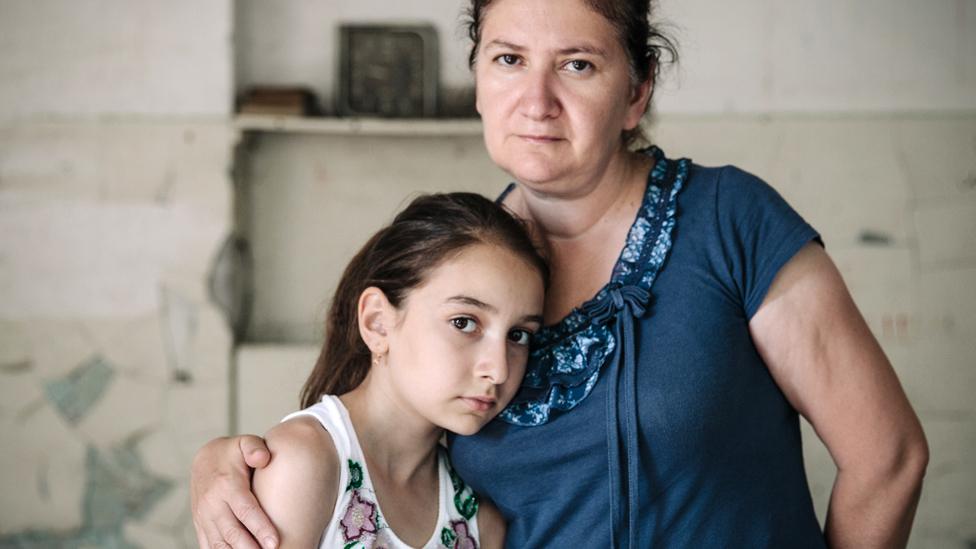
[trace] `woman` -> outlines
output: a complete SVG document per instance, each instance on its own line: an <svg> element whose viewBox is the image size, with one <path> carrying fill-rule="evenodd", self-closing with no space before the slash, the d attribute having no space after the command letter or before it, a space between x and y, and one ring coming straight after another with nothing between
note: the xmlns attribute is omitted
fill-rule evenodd
<svg viewBox="0 0 976 549"><path fill-rule="evenodd" d="M712 169L666 158L659 149L631 153L627 146L651 98L660 49L647 45L660 36L647 22L648 2L617 0L475 0L471 7L472 62L486 146L493 160L517 181L503 196L503 204L534 224L550 258L552 276L545 305L545 328L537 336L523 386L512 405L476 436L452 439L451 452L456 469L474 488L493 500L509 523L507 543L512 547L562 546L889 547L906 545L928 455L923 432L890 366L853 303L838 272L818 242L819 236L763 182L735 168ZM258 439L215 440L199 453L194 466L194 515L202 544L225 540L235 547L256 547L240 523L260 539L274 539L273 530L247 491L247 466L263 466L268 454ZM823 534L817 524L804 475L797 413L804 415L827 446L838 468Z"/></svg>

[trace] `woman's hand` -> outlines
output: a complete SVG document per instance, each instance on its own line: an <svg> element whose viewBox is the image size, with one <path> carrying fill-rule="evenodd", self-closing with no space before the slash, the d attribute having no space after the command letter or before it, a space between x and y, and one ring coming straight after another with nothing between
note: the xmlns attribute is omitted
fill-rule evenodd
<svg viewBox="0 0 976 549"><path fill-rule="evenodd" d="M191 504L193 520L200 549L275 549L278 545L278 534L251 491L250 478L251 468L264 468L270 462L270 454L264 440L256 436L247 435L233 438L224 437L212 440L200 449L194 458L191 471Z"/></svg>
<svg viewBox="0 0 976 549"><path fill-rule="evenodd" d="M906 547L928 459L928 449L922 428L891 366L856 307L831 259L819 245L810 243L795 255L778 273L759 310L750 321L750 334L778 386L796 409L809 421L833 457L838 470L824 527L829 547L885 548Z"/></svg>

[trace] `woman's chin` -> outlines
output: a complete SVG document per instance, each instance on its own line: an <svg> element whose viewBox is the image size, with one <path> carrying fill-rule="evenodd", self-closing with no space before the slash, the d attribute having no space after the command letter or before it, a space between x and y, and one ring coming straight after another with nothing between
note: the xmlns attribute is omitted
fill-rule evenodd
<svg viewBox="0 0 976 549"><path fill-rule="evenodd" d="M519 165L518 169L506 170L514 179L520 183L525 185L534 190L541 190L545 189L548 183L558 180L565 171L547 162L539 161L537 162L524 162Z"/></svg>

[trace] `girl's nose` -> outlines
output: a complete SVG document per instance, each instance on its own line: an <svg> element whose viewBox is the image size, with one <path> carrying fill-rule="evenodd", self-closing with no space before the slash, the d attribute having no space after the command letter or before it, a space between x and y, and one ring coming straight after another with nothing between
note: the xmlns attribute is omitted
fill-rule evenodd
<svg viewBox="0 0 976 549"><path fill-rule="evenodd" d="M502 384L508 379L509 372L507 342L501 344L495 343L486 343L479 360L476 372L479 377L486 379L493 384L498 385Z"/></svg>
<svg viewBox="0 0 976 549"><path fill-rule="evenodd" d="M523 86L520 101L520 113L531 120L540 121L558 116L561 111L561 106L556 93L556 84L555 77L549 69L537 68L527 72L522 82Z"/></svg>

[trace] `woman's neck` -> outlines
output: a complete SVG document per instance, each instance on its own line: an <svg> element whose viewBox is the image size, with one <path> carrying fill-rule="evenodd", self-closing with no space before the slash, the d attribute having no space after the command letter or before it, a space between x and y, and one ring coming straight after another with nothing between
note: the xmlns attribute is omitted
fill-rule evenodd
<svg viewBox="0 0 976 549"><path fill-rule="evenodd" d="M610 160L598 178L589 181L568 183L550 182L545 185L547 189L574 189L566 192L548 192L544 190L533 190L531 185L521 184L506 198L505 204L522 217L531 221L538 236L545 241L549 248L580 239L585 239L587 235L603 232L606 227L622 217L630 219L639 207L643 194L643 183L650 167L651 159L641 154L622 150Z"/></svg>
<svg viewBox="0 0 976 549"><path fill-rule="evenodd" d="M504 202L517 213L532 222L534 236L547 252L551 273L550 284L546 294L544 317L546 325L555 323L594 294L608 281L643 198L646 178L652 159L640 154L625 152L604 170L602 179L589 185L573 186L588 191L574 196L546 196L533 191L526 185L519 185Z"/></svg>
<svg viewBox="0 0 976 549"><path fill-rule="evenodd" d="M369 374L359 387L339 397L348 411L361 447L369 463L371 475L381 475L399 485L409 484L418 476L436 469L437 446L444 431L397 404L397 399Z"/></svg>

